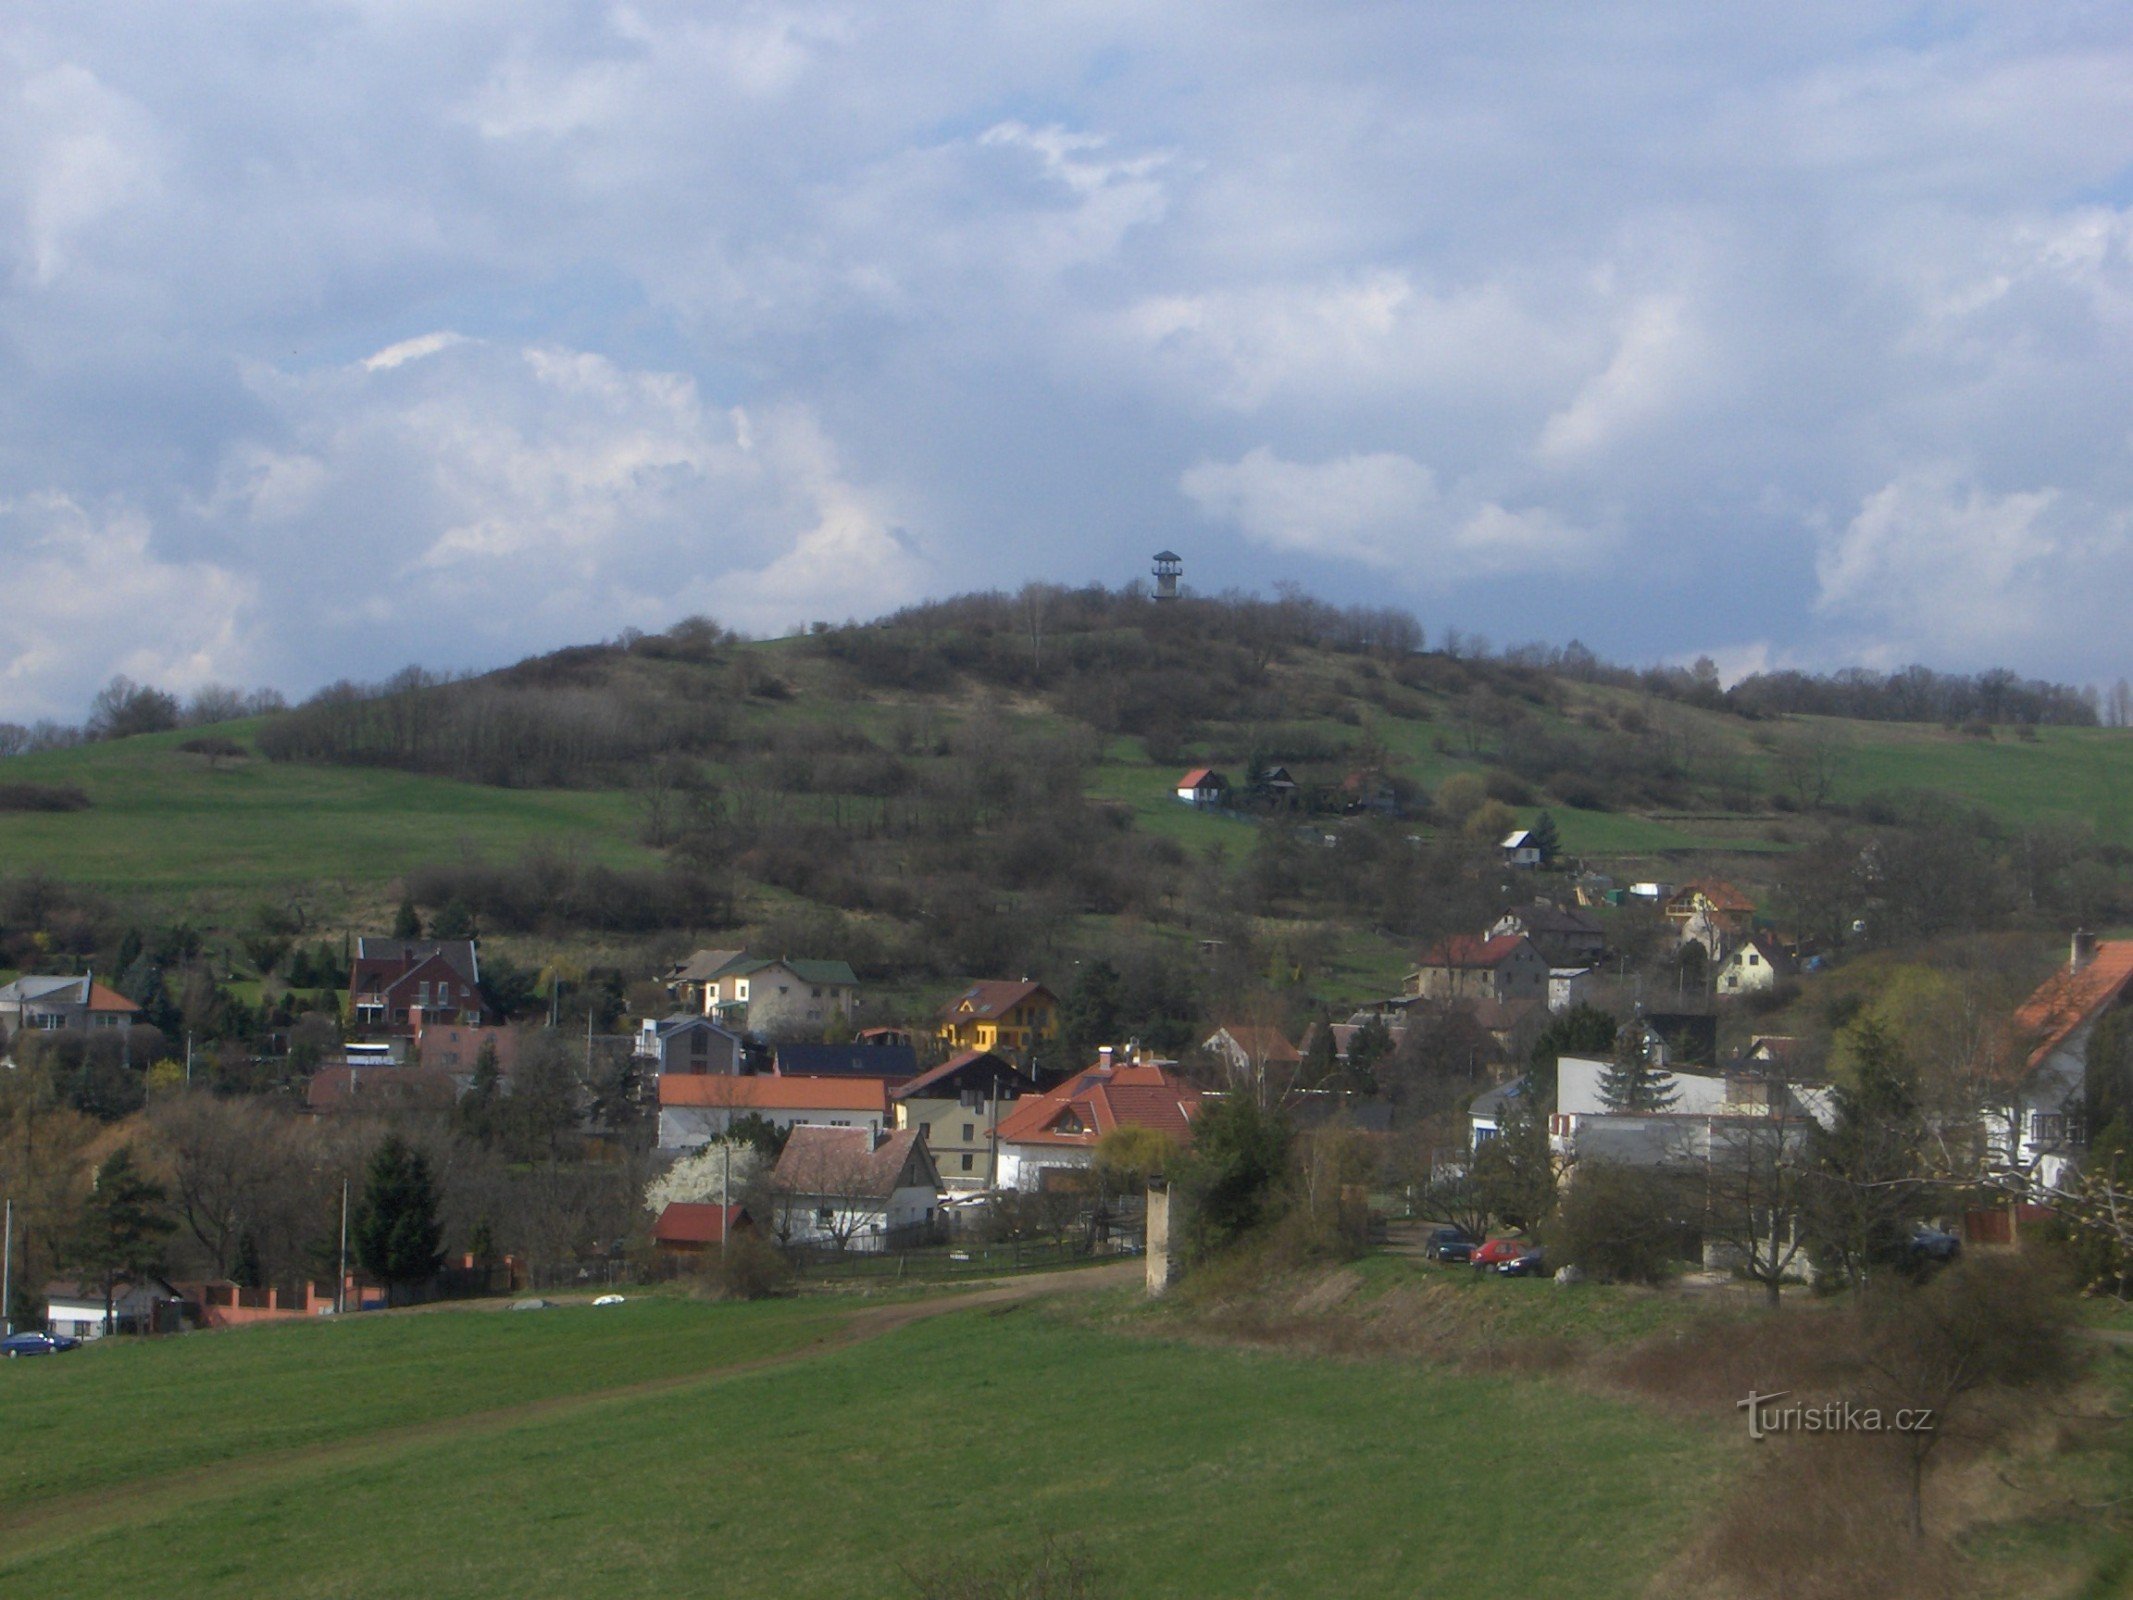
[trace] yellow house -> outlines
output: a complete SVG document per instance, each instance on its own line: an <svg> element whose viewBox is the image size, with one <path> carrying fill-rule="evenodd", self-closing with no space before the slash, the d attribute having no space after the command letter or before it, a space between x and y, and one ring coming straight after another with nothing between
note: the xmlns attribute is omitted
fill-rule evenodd
<svg viewBox="0 0 2133 1600"><path fill-rule="evenodd" d="M973 1051L1027 1052L1055 1039L1059 1033L1058 1001L1041 983L1025 980L978 980L941 1007L938 1013L937 1037L954 1050Z"/></svg>

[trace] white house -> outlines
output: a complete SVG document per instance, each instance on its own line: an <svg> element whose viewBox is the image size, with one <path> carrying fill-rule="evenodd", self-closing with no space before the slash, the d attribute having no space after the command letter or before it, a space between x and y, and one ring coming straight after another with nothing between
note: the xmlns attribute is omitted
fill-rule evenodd
<svg viewBox="0 0 2133 1600"><path fill-rule="evenodd" d="M1705 1162L1724 1150L1728 1135L1744 1125L1789 1122L1803 1140L1810 1123L1829 1124L1835 1109L1827 1088L1789 1084L1760 1077L1729 1077L1662 1070L1657 1075L1657 1092L1674 1097L1663 1109L1645 1113L1625 1113L1609 1108L1601 1088L1613 1063L1606 1059L1565 1055L1558 1059L1556 1107L1550 1118L1550 1147L1563 1159L1596 1158L1642 1165Z"/></svg>
<svg viewBox="0 0 2133 1600"><path fill-rule="evenodd" d="M1596 990L1598 974L1593 967L1551 967L1548 976L1548 1009L1554 1013L1564 1013L1591 1000Z"/></svg>
<svg viewBox="0 0 2133 1600"><path fill-rule="evenodd" d="M2008 1086L2001 1105L1986 1114L1987 1140L1996 1154L2026 1172L2045 1189L2059 1187L2078 1167L2087 1139L2084 1111L2087 1050L2096 1025L2109 1010L2124 1002L2133 979L2133 941L2100 941L2083 932L2073 935L2068 965L2040 986L2015 1014L2015 1024L2034 1043L2017 1081Z"/></svg>
<svg viewBox="0 0 2133 1600"><path fill-rule="evenodd" d="M51 1283L46 1286L47 1331L86 1340L104 1336L105 1300L102 1284L83 1280ZM120 1280L115 1287L112 1302L113 1332L146 1332L155 1329L159 1314L167 1319L174 1314L158 1308L182 1305L182 1298L170 1284L153 1276L136 1281Z"/></svg>
<svg viewBox="0 0 2133 1600"><path fill-rule="evenodd" d="M1104 1134L1122 1126L1146 1127L1166 1136L1181 1148L1191 1142L1192 1122L1203 1102L1200 1089L1169 1072L1174 1063L1148 1061L1114 1061L1112 1049L1103 1047L1098 1064L1079 1073L1044 1094L1023 1097L999 1124L999 1187L1035 1191L1085 1181L1076 1174L1093 1166L1096 1146Z"/></svg>
<svg viewBox="0 0 2133 1600"><path fill-rule="evenodd" d="M1543 850L1531 830L1520 829L1507 834L1499 845L1505 864L1514 868L1527 869L1538 868L1544 864Z"/></svg>
<svg viewBox="0 0 2133 1600"><path fill-rule="evenodd" d="M1221 772L1211 768L1197 768L1186 773L1179 779L1175 792L1180 801L1198 808L1219 807L1225 803L1229 786Z"/></svg>
<svg viewBox="0 0 2133 1600"><path fill-rule="evenodd" d="M875 1133L857 1128L800 1126L793 1129L770 1180L774 1230L789 1243L828 1243L847 1250L882 1251L922 1234L940 1219L941 1181L922 1129Z"/></svg>
<svg viewBox="0 0 2133 1600"><path fill-rule="evenodd" d="M760 1075L746 1076L665 1072L658 1079L660 1110L658 1148L666 1153L694 1149L724 1135L732 1123L753 1113L781 1129L811 1126L858 1129L878 1134L892 1124L886 1080L875 1078L819 1078Z"/></svg>
<svg viewBox="0 0 2133 1600"><path fill-rule="evenodd" d="M1715 976L1715 992L1720 999L1770 992L1791 970L1790 957L1766 935L1758 934L1751 936L1725 959Z"/></svg>

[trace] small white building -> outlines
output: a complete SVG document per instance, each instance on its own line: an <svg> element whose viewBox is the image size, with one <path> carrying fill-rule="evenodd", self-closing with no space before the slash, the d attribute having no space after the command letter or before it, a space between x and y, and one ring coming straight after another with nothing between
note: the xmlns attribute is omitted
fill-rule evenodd
<svg viewBox="0 0 2133 1600"><path fill-rule="evenodd" d="M1767 935L1757 934L1752 936L1730 954L1718 969L1714 984L1716 996L1723 999L1771 992L1792 971L1790 957Z"/></svg>
<svg viewBox="0 0 2133 1600"><path fill-rule="evenodd" d="M85 1280L50 1283L46 1286L47 1332L86 1340L100 1338L106 1333L104 1290L100 1283ZM181 1306L182 1298L170 1284L155 1276L136 1281L120 1280L114 1288L112 1303L113 1333L137 1333L153 1331L160 1317L167 1319L174 1314L159 1308Z"/></svg>
<svg viewBox="0 0 2133 1600"><path fill-rule="evenodd" d="M1560 1014L1590 1002L1597 987L1597 970L1590 967L1551 967L1548 976L1548 1007L1551 1012Z"/></svg>
<svg viewBox="0 0 2133 1600"><path fill-rule="evenodd" d="M829 1244L848 1250L878 1252L915 1239L939 1221L942 1184L922 1129L877 1134L856 1128L801 1126L793 1128L769 1183L774 1211L772 1227L786 1242Z"/></svg>
<svg viewBox="0 0 2133 1600"><path fill-rule="evenodd" d="M1544 853L1532 830L1519 829L1510 833L1500 842L1499 849L1507 866L1520 869L1533 869L1544 865Z"/></svg>
<svg viewBox="0 0 2133 1600"><path fill-rule="evenodd" d="M2133 983L2133 940L2101 941L2079 931L2073 936L2068 964L2039 987L2015 1014L2016 1027L2034 1042L2019 1080L2008 1087L2000 1104L1985 1115L1988 1143L1995 1155L2021 1169L2045 1190L2062 1186L2078 1168L2088 1142L2085 1121L2086 1056L2096 1025L2109 1010L2124 1002Z"/></svg>
<svg viewBox="0 0 2133 1600"><path fill-rule="evenodd" d="M1189 771L1180 778L1175 790L1177 799L1196 808L1215 808L1227 803L1228 785L1222 773L1215 769L1202 767Z"/></svg>
<svg viewBox="0 0 2133 1600"><path fill-rule="evenodd" d="M733 1123L754 1114L780 1129L814 1126L852 1128L878 1134L892 1124L887 1079L843 1077L834 1078L675 1073L660 1074L658 1149L668 1153L691 1150L725 1135Z"/></svg>

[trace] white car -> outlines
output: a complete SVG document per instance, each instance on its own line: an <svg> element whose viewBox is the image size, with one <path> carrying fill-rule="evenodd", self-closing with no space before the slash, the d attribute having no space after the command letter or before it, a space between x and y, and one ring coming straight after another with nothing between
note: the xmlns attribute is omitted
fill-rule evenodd
<svg viewBox="0 0 2133 1600"><path fill-rule="evenodd" d="M592 1303L596 1307L621 1305L625 1303L625 1297L618 1294L608 1294L596 1298Z"/></svg>

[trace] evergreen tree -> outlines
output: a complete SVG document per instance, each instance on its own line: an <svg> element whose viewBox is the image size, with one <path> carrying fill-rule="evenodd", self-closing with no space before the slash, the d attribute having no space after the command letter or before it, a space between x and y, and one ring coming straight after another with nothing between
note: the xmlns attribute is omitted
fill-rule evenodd
<svg viewBox="0 0 2133 1600"><path fill-rule="evenodd" d="M1330 1018L1322 1014L1311 1029L1298 1081L1300 1087L1311 1088L1325 1087L1337 1075L1340 1066Z"/></svg>
<svg viewBox="0 0 2133 1600"><path fill-rule="evenodd" d="M1612 1015L1589 1004L1580 1003L1552 1020L1536 1039L1529 1055L1529 1071L1552 1081L1559 1057L1566 1055L1590 1056L1612 1051L1621 1027Z"/></svg>
<svg viewBox="0 0 2133 1600"><path fill-rule="evenodd" d="M1545 810L1540 812L1528 830L1529 841L1539 852L1542 866L1548 866L1554 862L1560 851L1559 835L1551 814Z"/></svg>
<svg viewBox="0 0 2133 1600"><path fill-rule="evenodd" d="M264 1271L254 1234L247 1230L240 1235L236 1257L232 1269L232 1280L241 1287L256 1289L264 1286Z"/></svg>
<svg viewBox="0 0 2133 1600"><path fill-rule="evenodd" d="M1286 1117L1277 1109L1262 1107L1248 1095L1229 1095L1206 1102L1193 1125L1193 1140L1180 1162L1176 1186L1183 1192L1196 1254L1204 1257L1224 1247L1272 1216L1287 1167L1290 1132Z"/></svg>
<svg viewBox="0 0 2133 1600"><path fill-rule="evenodd" d="M135 1163L130 1146L122 1146L100 1169L73 1236L70 1258L83 1273L102 1280L105 1304L104 1331L113 1332L115 1289L120 1277L134 1278L162 1270L164 1241L175 1228L165 1190Z"/></svg>
<svg viewBox="0 0 2133 1600"><path fill-rule="evenodd" d="M1924 1179L1925 1126L1916 1074L1895 1034L1869 1014L1853 1023L1842 1040L1852 1066L1852 1081L1833 1088L1834 1115L1830 1127L1814 1129L1809 1146L1813 1173L1804 1220L1812 1254L1821 1269L1862 1286L1873 1268L1898 1266L1905 1258L1911 1222L1921 1207Z"/></svg>
<svg viewBox="0 0 2133 1600"><path fill-rule="evenodd" d="M405 940L421 939L423 935L423 926L418 912L411 899L403 899L396 912L392 930L392 937Z"/></svg>
<svg viewBox="0 0 2133 1600"><path fill-rule="evenodd" d="M1124 1044L1119 1036L1124 1012L1124 983L1118 969L1107 959L1097 958L1085 963L1061 1006L1063 1035L1069 1051L1068 1069L1075 1072L1093 1063L1099 1046Z"/></svg>
<svg viewBox="0 0 2133 1600"><path fill-rule="evenodd" d="M1616 1036L1611 1064L1602 1076L1598 1089L1603 1103L1609 1112L1629 1114L1652 1114L1666 1111L1679 1099L1679 1090L1672 1086L1668 1073L1652 1065L1642 1025L1632 1024L1621 1029Z"/></svg>
<svg viewBox="0 0 2133 1600"><path fill-rule="evenodd" d="M1553 1100L1531 1074L1520 1082L1520 1092L1505 1099L1497 1135L1477 1143L1470 1165L1472 1189L1480 1210L1528 1233L1542 1225L1556 1210L1558 1176L1547 1129Z"/></svg>
<svg viewBox="0 0 2133 1600"><path fill-rule="evenodd" d="M387 1286L389 1298L406 1286L423 1283L434 1276L442 1262L437 1194L427 1159L397 1135L388 1135L370 1159L362 1196L350 1226L358 1265L373 1279Z"/></svg>
<svg viewBox="0 0 2133 1600"><path fill-rule="evenodd" d="M430 932L434 937L442 939L472 939L478 935L478 927L474 912L463 898L455 896L444 905L433 918Z"/></svg>
<svg viewBox="0 0 2133 1600"><path fill-rule="evenodd" d="M458 1105L457 1114L463 1131L486 1148L494 1143L500 1131L502 1111L502 1084L499 1060L493 1040L485 1039L478 1050L470 1090Z"/></svg>

